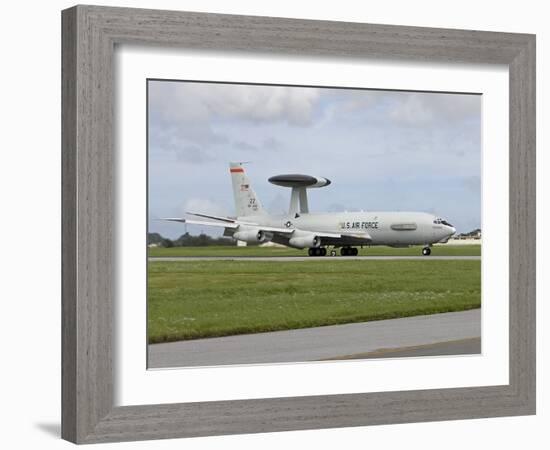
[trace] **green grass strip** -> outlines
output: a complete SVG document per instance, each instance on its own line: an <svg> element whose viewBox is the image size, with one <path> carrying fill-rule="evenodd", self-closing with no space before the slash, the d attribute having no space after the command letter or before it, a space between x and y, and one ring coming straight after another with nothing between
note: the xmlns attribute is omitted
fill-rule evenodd
<svg viewBox="0 0 550 450"><path fill-rule="evenodd" d="M465 310L481 307L481 261L427 260L405 260L377 261L361 260L316 262L224 261L173 262L148 262L148 338L151 343L292 329Z"/></svg>

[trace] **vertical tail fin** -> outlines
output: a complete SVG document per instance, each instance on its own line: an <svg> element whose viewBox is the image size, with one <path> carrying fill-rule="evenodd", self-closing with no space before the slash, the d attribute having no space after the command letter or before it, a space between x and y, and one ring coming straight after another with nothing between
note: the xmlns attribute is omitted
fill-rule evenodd
<svg viewBox="0 0 550 450"><path fill-rule="evenodd" d="M241 163L237 162L235 163L230 163L230 172L231 176L236 210L237 217L244 216L256 215L265 213L260 202L251 186L250 181Z"/></svg>

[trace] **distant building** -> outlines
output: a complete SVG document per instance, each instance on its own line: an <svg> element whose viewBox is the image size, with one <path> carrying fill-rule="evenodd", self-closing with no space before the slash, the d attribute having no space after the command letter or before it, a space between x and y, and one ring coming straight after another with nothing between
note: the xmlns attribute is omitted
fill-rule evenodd
<svg viewBox="0 0 550 450"><path fill-rule="evenodd" d="M481 229L476 229L469 232L465 233L456 234L456 235L452 237L452 240L481 240Z"/></svg>

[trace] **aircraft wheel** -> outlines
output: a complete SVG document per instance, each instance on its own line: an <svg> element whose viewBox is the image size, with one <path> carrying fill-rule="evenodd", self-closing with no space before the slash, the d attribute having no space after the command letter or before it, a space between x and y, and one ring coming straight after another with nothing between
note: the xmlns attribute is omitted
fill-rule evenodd
<svg viewBox="0 0 550 450"><path fill-rule="evenodd" d="M357 256L358 254L358 249L356 248L351 248L351 255L353 256Z"/></svg>
<svg viewBox="0 0 550 450"><path fill-rule="evenodd" d="M311 258L311 256L315 256L315 253L314 253L316 249L314 248L309 248L308 250L308 254Z"/></svg>
<svg viewBox="0 0 550 450"><path fill-rule="evenodd" d="M431 253L431 249L429 247L425 247L424 249L423 247L422 254L424 256L429 256Z"/></svg>
<svg viewBox="0 0 550 450"><path fill-rule="evenodd" d="M350 248L348 247L342 247L340 251L342 257L343 256L349 256L350 254Z"/></svg>
<svg viewBox="0 0 550 450"><path fill-rule="evenodd" d="M327 253L327 249L325 248L321 248L320 251L320 256L326 256Z"/></svg>

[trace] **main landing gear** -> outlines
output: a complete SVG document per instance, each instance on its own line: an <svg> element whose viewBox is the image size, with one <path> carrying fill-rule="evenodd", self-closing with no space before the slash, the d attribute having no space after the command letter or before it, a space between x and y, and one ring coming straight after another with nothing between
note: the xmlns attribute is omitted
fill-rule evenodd
<svg viewBox="0 0 550 450"><path fill-rule="evenodd" d="M340 251L342 257L343 256L357 256L358 254L358 249L354 247L342 247Z"/></svg>
<svg viewBox="0 0 550 450"><path fill-rule="evenodd" d="M308 253L309 256L326 256L327 252L327 250L326 248L318 247L312 247L314 248L309 248Z"/></svg>
<svg viewBox="0 0 550 450"><path fill-rule="evenodd" d="M431 250L430 247L427 246L422 249L422 255L425 256L429 256L431 254Z"/></svg>
<svg viewBox="0 0 550 450"><path fill-rule="evenodd" d="M320 256L327 256L327 249L322 247L313 247L308 249L308 255L313 257ZM341 256L358 256L358 249L353 247L341 247L340 252ZM333 248L330 253L331 256L336 256L336 252Z"/></svg>

